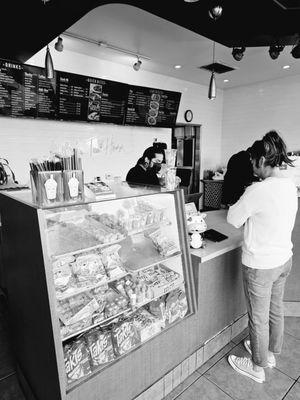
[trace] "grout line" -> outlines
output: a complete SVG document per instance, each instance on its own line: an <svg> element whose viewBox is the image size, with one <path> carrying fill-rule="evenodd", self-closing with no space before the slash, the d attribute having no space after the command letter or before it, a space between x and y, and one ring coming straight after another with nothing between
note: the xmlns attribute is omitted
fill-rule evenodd
<svg viewBox="0 0 300 400"><path fill-rule="evenodd" d="M209 377L203 377L205 378L211 383L215 385L215 386L229 397L234 400L238 400L233 397L222 388L217 385L216 383L209 379Z"/></svg>
<svg viewBox="0 0 300 400"><path fill-rule="evenodd" d="M0 378L0 382L16 374L16 371L13 372L5 376Z"/></svg>
<svg viewBox="0 0 300 400"><path fill-rule="evenodd" d="M295 385L297 382L296 380L287 391L283 397L282 400L284 400L288 394Z"/></svg>
<svg viewBox="0 0 300 400"><path fill-rule="evenodd" d="M198 373L197 372L198 377L194 380L190 383L192 384L190 384L176 395L172 400L175 400L181 395L191 386L202 376ZM196 372L198 371L193 371ZM182 384L184 381L181 383ZM175 387L174 390L176 389ZM170 393L171 395L171 392Z"/></svg>
<svg viewBox="0 0 300 400"><path fill-rule="evenodd" d="M216 360L216 362L211 365L206 371L201 374L198 372L199 375L202 376L204 375L213 367L221 360L226 356L235 348L240 345L238 344L233 343L235 342L230 341L221 349L220 349L218 353L216 353L213 357L214 357L220 352L222 351L224 347L225 347L232 342L234 345L233 347L220 358ZM205 363L198 368L198 369L203 368L205 364ZM208 363L210 359L206 361ZM197 373L197 370L196 371Z"/></svg>

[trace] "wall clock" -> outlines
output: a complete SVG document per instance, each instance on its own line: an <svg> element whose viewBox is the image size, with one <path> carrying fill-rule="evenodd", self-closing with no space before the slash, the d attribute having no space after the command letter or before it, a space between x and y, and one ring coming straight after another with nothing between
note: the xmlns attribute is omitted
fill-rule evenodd
<svg viewBox="0 0 300 400"><path fill-rule="evenodd" d="M190 110L186 110L184 114L184 117L185 121L190 122L192 121L193 117L193 112Z"/></svg>

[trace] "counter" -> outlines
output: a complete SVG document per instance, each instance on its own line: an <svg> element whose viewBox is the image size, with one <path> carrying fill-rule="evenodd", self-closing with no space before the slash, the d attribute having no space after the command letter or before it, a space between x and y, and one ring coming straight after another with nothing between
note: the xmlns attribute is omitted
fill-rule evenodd
<svg viewBox="0 0 300 400"><path fill-rule="evenodd" d="M241 246L242 242L243 234L243 228L237 229L231 225L227 223L226 219L227 215L227 210L223 209L222 210L210 211L206 212L207 216L205 219L208 227L208 229L212 228L228 236L228 239L217 243L210 241L206 240L206 247L202 249L191 249L191 254L199 259L200 262L205 262L216 257L221 255L231 250L233 250Z"/></svg>

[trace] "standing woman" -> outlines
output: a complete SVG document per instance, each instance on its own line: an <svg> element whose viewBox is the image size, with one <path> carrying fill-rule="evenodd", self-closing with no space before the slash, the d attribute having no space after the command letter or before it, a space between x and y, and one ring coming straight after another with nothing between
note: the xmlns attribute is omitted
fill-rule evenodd
<svg viewBox="0 0 300 400"><path fill-rule="evenodd" d="M284 325L283 300L285 283L292 266L292 246L291 236L295 221L298 203L296 186L291 179L284 177L280 170L281 166L285 164L292 166L292 161L288 158L285 143L276 131L270 131L261 140L254 143L250 149L250 153L254 173L262 180L249 186L238 202L229 208L227 218L229 223L238 228L244 225L244 237L242 249L243 278L244 288L249 320L249 328L250 340L244 340L245 349L251 354L252 358L229 356L228 360L231 366L239 373L261 383L265 381L265 373L264 368L276 366L275 355L280 353L282 348Z"/></svg>

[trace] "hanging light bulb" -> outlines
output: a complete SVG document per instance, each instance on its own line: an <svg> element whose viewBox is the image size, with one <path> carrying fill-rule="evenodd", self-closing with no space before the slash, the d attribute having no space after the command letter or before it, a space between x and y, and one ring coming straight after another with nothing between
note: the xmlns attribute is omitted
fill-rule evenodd
<svg viewBox="0 0 300 400"><path fill-rule="evenodd" d="M57 41L54 46L57 51L62 52L63 50L63 39L59 36L57 40Z"/></svg>
<svg viewBox="0 0 300 400"><path fill-rule="evenodd" d="M208 98L211 99L215 99L216 97L216 83L214 70L211 75L209 86L208 94Z"/></svg>
<svg viewBox="0 0 300 400"><path fill-rule="evenodd" d="M215 73L213 68L211 75L210 82L209 81L208 98L211 99L215 99L216 97L216 86ZM213 65L215 61L215 42L213 42Z"/></svg>
<svg viewBox="0 0 300 400"><path fill-rule="evenodd" d="M50 79L53 79L54 75L54 70L52 58L50 52L49 48L47 45L45 60L45 67L46 77Z"/></svg>
<svg viewBox="0 0 300 400"><path fill-rule="evenodd" d="M216 21L217 19L221 17L223 10L222 6L219 5L215 5L215 6L210 9L209 9L208 13L210 17L211 18Z"/></svg>

